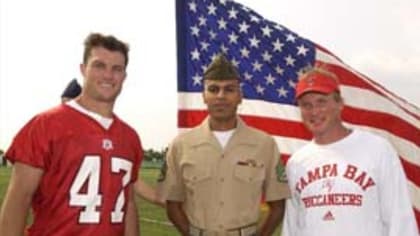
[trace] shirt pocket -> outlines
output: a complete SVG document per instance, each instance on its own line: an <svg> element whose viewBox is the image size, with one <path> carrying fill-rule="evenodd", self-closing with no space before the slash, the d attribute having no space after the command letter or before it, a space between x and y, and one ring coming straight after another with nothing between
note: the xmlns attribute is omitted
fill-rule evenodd
<svg viewBox="0 0 420 236"><path fill-rule="evenodd" d="M262 166L255 166L241 165L237 164L235 167L234 172L234 176L239 180L244 183L256 183L261 182L264 180L265 176L265 168Z"/></svg>
<svg viewBox="0 0 420 236"><path fill-rule="evenodd" d="M206 185L211 179L210 171L208 167L203 166L196 163L184 163L183 167L182 176L183 179L185 184L188 189L192 190L203 187L203 185Z"/></svg>

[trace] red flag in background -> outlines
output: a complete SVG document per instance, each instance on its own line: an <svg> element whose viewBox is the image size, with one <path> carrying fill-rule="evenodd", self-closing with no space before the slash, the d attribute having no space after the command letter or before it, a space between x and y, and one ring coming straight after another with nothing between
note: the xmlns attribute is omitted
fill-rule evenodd
<svg viewBox="0 0 420 236"><path fill-rule="evenodd" d="M368 130L386 137L395 147L399 155L406 174L414 210L420 229L420 110L360 73L352 69L331 53L307 39L301 37L283 26L265 19L253 10L232 1L220 0L177 0L178 88L179 105L178 112L178 126L182 129L192 128L200 123L206 117L206 106L202 103L201 92L203 87L202 78L204 70L211 61L213 56L222 51L238 67L243 79L242 87L244 98L239 110L241 117L250 125L266 131L275 138L283 157L287 158L309 140L311 136L300 121L299 111L294 100L294 89L298 76L306 67L321 64L340 77L341 89L346 105L343 112L343 118L347 126Z"/></svg>

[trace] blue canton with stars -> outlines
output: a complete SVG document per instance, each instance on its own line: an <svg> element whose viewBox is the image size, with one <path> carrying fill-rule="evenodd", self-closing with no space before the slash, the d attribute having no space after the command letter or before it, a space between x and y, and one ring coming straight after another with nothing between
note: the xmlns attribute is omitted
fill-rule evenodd
<svg viewBox="0 0 420 236"><path fill-rule="evenodd" d="M205 70L217 53L224 53L231 62L238 68L241 75L241 84L244 98L262 100L279 103L294 104L294 89L298 76L306 68L313 66L315 59L315 45L310 41L300 37L295 33L280 25L264 18L252 10L234 1L222 0L177 0L177 33L178 55L178 92L201 92L203 87L202 77Z"/></svg>

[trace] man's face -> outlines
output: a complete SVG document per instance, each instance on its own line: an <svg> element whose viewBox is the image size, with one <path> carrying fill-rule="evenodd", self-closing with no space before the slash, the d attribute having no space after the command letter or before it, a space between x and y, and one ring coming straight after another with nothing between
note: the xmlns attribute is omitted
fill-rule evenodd
<svg viewBox="0 0 420 236"><path fill-rule="evenodd" d="M81 71L85 79L83 90L86 95L95 101L109 103L114 103L122 88L122 84L126 76L125 59L124 55L121 52L108 50L102 47L97 47L92 49L89 57L86 63L81 65Z"/></svg>
<svg viewBox="0 0 420 236"><path fill-rule="evenodd" d="M209 115L213 119L221 121L228 121L236 118L236 113L238 105L241 103L242 98L242 94L240 89L239 80L226 80L222 81L216 80L205 80L204 84L203 99L208 108Z"/></svg>
<svg viewBox="0 0 420 236"><path fill-rule="evenodd" d="M328 94L324 94L313 92L309 92L304 94L298 99L298 103L301 113L302 120L305 125L313 134L315 138L324 136L328 136L335 133L330 131L333 131L340 127L341 121L341 111L343 107L342 99L339 99L338 95L334 93Z"/></svg>

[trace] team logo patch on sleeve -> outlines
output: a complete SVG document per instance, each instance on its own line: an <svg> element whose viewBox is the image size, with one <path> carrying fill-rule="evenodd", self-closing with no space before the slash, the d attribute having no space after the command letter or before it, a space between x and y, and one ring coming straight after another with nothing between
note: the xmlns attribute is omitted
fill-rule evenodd
<svg viewBox="0 0 420 236"><path fill-rule="evenodd" d="M167 169L167 163L165 158L163 165L162 163L162 165L160 170L160 174L157 181L160 182L164 181L166 179Z"/></svg>
<svg viewBox="0 0 420 236"><path fill-rule="evenodd" d="M277 180L280 182L285 183L287 182L286 170L284 165L283 165L281 161L279 161L276 167Z"/></svg>

